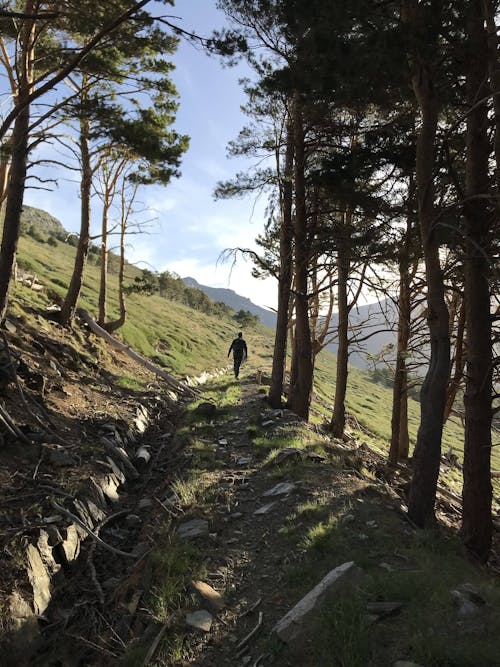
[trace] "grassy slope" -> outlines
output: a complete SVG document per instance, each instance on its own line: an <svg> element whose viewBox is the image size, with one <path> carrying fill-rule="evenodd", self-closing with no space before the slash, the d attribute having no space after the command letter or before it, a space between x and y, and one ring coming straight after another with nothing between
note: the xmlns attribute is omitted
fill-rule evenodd
<svg viewBox="0 0 500 667"><path fill-rule="evenodd" d="M157 297L134 294L127 298L128 319L126 324L118 334L138 352L151 357L177 375L194 375L227 364L227 350L237 328L231 319L204 315L181 304ZM347 402L347 409L372 436L366 438L377 450L386 451L390 435L391 407L392 395L390 390L369 380L367 374L350 366ZM21 264L28 264L30 268L47 287L47 293L55 298L64 296L71 272L75 248L60 242L55 248L26 236L19 240L19 259ZM322 400L314 404L313 419L317 421L328 419L335 389L335 357L329 353L323 353L318 361L316 375L316 393ZM260 368L270 373L273 336L270 329L259 326L245 333L252 356L258 357ZM99 268L90 263L87 268L80 305L95 315L97 308L97 296L99 280ZM451 419L446 426L443 441L443 451L452 448L460 455L463 450L463 430L460 423ZM118 314L117 275L109 275L109 318L114 319ZM419 405L409 399L409 424L411 444L415 443L419 420ZM25 287L17 285L13 290L13 294L32 301L34 305L44 305L46 296L37 296ZM492 449L492 467L500 470L500 446ZM127 278L131 281L140 271L128 264ZM496 434L495 443L500 444L500 439Z"/></svg>

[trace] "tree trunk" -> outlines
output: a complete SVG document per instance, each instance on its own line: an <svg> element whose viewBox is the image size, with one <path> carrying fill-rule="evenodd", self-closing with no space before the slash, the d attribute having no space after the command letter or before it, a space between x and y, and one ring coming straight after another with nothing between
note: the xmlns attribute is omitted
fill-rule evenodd
<svg viewBox="0 0 500 667"><path fill-rule="evenodd" d="M107 190L104 195L101 224L101 250L100 255L101 259L100 276L100 282L98 304L98 323L101 327L105 327L107 315L106 309L107 291L108 257L107 239L108 213L110 204Z"/></svg>
<svg viewBox="0 0 500 667"><path fill-rule="evenodd" d="M466 180L466 203L464 207L466 240L465 279L466 322L468 345L465 401L465 419L463 507L462 539L467 549L482 562L486 562L490 553L492 534L491 509L492 493L490 464L491 446L492 398L492 359L489 274L490 276L488 238L492 221L492 210L488 201L478 196L486 194L489 188L488 167L490 148L488 137L488 111L486 103L477 106L477 100L483 99L489 92L487 84L488 65L486 33L484 29L481 0L471 0L468 19L467 96L471 109L467 118Z"/></svg>
<svg viewBox="0 0 500 667"><path fill-rule="evenodd" d="M418 43L408 55L413 89L421 112L421 125L418 133L416 151L416 178L419 220L425 264L428 322L430 338L431 356L428 370L421 391L421 419L414 454L413 474L409 497L409 516L419 526L424 526L433 520L437 484L439 472L444 409L449 371L450 347L448 324L448 313L445 300L443 276L439 256L439 241L434 229L436 214L434 200L435 140L439 108L434 86L432 66L419 51ZM420 4L415 0L403 0L401 18L410 30L415 41L422 35L419 18Z"/></svg>
<svg viewBox="0 0 500 667"><path fill-rule="evenodd" d="M278 288L278 302L275 338L271 379L269 393L269 402L272 407L277 408L281 407L282 401L284 373L286 362L286 353L290 298L293 267L292 244L293 232L292 223L293 177L294 143L292 118L288 118L287 129L284 174L282 189L282 204L280 234L280 270Z"/></svg>
<svg viewBox="0 0 500 667"><path fill-rule="evenodd" d="M105 325L105 330L112 333L121 327L125 324L127 312L124 291L125 253L125 237L127 226L127 207L124 198L125 183L123 185L121 206L122 214L120 234L120 258L118 280L118 291L120 315L118 319Z"/></svg>
<svg viewBox="0 0 500 667"><path fill-rule="evenodd" d="M81 199L81 214L80 233L72 276L66 297L60 312L60 323L67 326L71 324L75 316L82 285L85 266L87 261L90 239L90 205L92 178L92 171L90 162L89 141L90 124L87 118L82 117L80 125L80 145L82 174L80 187Z"/></svg>
<svg viewBox="0 0 500 667"><path fill-rule="evenodd" d="M456 326L454 371L453 376L448 384L444 416L445 424L450 416L456 397L459 388L463 378L465 365L465 342L464 338L465 324L465 301L461 295L456 295L456 301L459 301Z"/></svg>
<svg viewBox="0 0 500 667"><path fill-rule="evenodd" d="M27 170L27 162L29 146L30 104L26 102L16 118L13 129L12 136L9 140L11 152L10 176L8 180L5 209L5 213L0 252L0 321L4 320L7 311L10 282L16 257ZM20 50L18 62L19 78L18 95L15 103L23 104L29 97L32 88L34 61L35 23L31 20L25 20L21 31L20 42ZM25 12L31 15L34 11L34 3L30 0L25 3Z"/></svg>
<svg viewBox="0 0 500 667"><path fill-rule="evenodd" d="M344 432L345 424L345 400L347 391L349 344L348 337L349 313L347 287L350 264L350 237L352 222L352 212L349 208L343 215L343 222L337 240L337 278L338 334L338 343L336 373L336 382L334 404L330 427L331 432L334 437L341 438Z"/></svg>
<svg viewBox="0 0 500 667"><path fill-rule="evenodd" d="M391 426L391 439L389 455L389 461L394 464L400 459L408 459L409 449L407 398L408 372L406 363L410 334L411 308L410 304L411 300L410 252L412 233L412 222L410 211L407 217L407 225L404 242L399 255L399 268L400 278L398 308L398 328L396 364L393 388L393 396Z"/></svg>
<svg viewBox="0 0 500 667"><path fill-rule="evenodd" d="M312 348L309 321L308 286L308 275L309 253L307 233L307 217L305 183L305 144L302 103L297 91L294 98L294 133L295 155L295 257L295 276L296 294L295 299L296 321L295 351L296 377L290 388L289 406L297 415L308 420L313 378L312 359Z"/></svg>
<svg viewBox="0 0 500 667"><path fill-rule="evenodd" d="M4 319L6 314L11 276L16 256L24 194L27 168L28 140L30 112L28 105L17 117L13 128L12 141L11 171L7 191L4 223L0 254L0 320Z"/></svg>

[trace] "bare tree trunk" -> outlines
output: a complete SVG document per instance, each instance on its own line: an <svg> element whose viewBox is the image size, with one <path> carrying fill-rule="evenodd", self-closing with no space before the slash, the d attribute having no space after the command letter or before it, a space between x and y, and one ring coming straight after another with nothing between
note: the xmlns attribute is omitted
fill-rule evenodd
<svg viewBox="0 0 500 667"><path fill-rule="evenodd" d="M280 238L280 270L278 288L278 300L277 317L271 379L269 394L269 402L272 407L277 408L281 406L283 390L284 373L286 361L286 353L290 298L293 267L292 242L293 235L292 218L294 141L292 120L289 116L287 126L285 161L282 190Z"/></svg>
<svg viewBox="0 0 500 667"><path fill-rule="evenodd" d="M439 106L435 90L432 66L419 51L418 41L423 35L419 13L421 8L417 0L402 0L402 21L410 30L416 44L408 55L413 89L421 112L421 125L418 133L416 152L416 179L419 219L425 265L427 293L428 324L430 337L431 355L429 366L421 391L421 418L413 460L413 474L409 497L409 516L419 526L424 526L434 519L434 511L437 483L439 472L444 409L449 371L450 347L447 306L445 301L444 282L439 255L439 241L434 229L436 217L434 193L435 140L438 118Z"/></svg>
<svg viewBox="0 0 500 667"><path fill-rule="evenodd" d="M409 455L408 408L408 370L406 362L411 332L411 285L417 266L414 261L412 269L410 265L411 253L413 242L415 185L413 175L409 175L409 182L407 208L407 222L404 240L399 255L400 286L398 304L398 332L396 366L393 390L393 401L391 425L391 440L389 456L389 462L394 463L400 459L406 459Z"/></svg>
<svg viewBox="0 0 500 667"><path fill-rule="evenodd" d="M494 219L487 199L477 196L487 194L489 186L488 164L490 151L488 135L488 111L486 103L478 105L477 100L483 99L489 92L487 82L488 66L486 33L484 29L481 0L471 0L468 19L467 96L471 109L467 117L466 188L466 203L464 207L466 236L465 280L466 323L468 343L465 403L465 423L462 539L467 549L482 562L486 562L490 553L492 534L491 508L492 494L490 462L491 452L492 392L492 365L489 267L489 232Z"/></svg>
<svg viewBox="0 0 500 667"><path fill-rule="evenodd" d="M412 231L412 220L410 211L407 217L407 225L404 242L399 255L399 268L400 278L398 308L398 331L396 364L393 388L393 397L391 427L391 439L389 455L389 461L394 464L400 459L408 458L409 448L407 401L408 370L406 361L410 336L411 306L410 307L411 295L410 254Z"/></svg>
<svg viewBox="0 0 500 667"><path fill-rule="evenodd" d="M107 291L108 257L107 236L108 238L108 213L110 204L107 191L105 192L103 202L101 225L101 250L100 255L101 259L100 274L100 282L98 304L98 323L101 327L105 326L107 315L106 309Z"/></svg>
<svg viewBox="0 0 500 667"><path fill-rule="evenodd" d="M338 281L337 290L338 322L338 341L334 406L330 426L331 433L334 437L341 438L344 432L345 424L345 400L347 391L349 344L348 338L349 314L347 287L350 265L350 236L352 224L352 212L349 208L343 215L343 222L337 238L337 277Z"/></svg>
<svg viewBox="0 0 500 667"><path fill-rule="evenodd" d="M465 301L461 295L456 295L456 302L458 302L458 310L456 326L454 369L453 376L450 381L447 390L447 394L444 415L445 424L451 414L458 390L463 379L466 358L465 351L465 342L464 338L465 328Z"/></svg>
<svg viewBox="0 0 500 667"><path fill-rule="evenodd" d="M90 239L90 206L92 175L92 171L90 162L89 141L90 124L87 118L83 117L80 124L80 145L82 174L80 187L81 199L81 215L80 232L76 254L73 272L67 294L60 313L60 322L66 326L71 325L75 316L82 285L85 266L87 261Z"/></svg>
<svg viewBox="0 0 500 667"><path fill-rule="evenodd" d="M296 371L296 377L290 387L289 406L295 413L304 419L308 420L313 378L311 336L309 323L308 278L309 250L307 240L307 217L305 183L305 169L304 130L302 104L298 91L294 98L294 133L295 155L295 277L296 291L295 301L296 319L295 355Z"/></svg>

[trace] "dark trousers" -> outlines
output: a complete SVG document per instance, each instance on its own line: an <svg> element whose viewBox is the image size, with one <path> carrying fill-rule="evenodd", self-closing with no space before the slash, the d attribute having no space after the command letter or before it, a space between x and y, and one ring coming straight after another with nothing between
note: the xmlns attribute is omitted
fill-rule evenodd
<svg viewBox="0 0 500 667"><path fill-rule="evenodd" d="M242 356L234 354L233 356L234 374L237 379L239 375L239 371L243 358Z"/></svg>

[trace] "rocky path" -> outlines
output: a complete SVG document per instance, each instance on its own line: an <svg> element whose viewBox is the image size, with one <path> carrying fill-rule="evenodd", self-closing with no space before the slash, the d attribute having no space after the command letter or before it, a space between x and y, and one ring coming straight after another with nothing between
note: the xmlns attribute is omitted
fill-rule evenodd
<svg viewBox="0 0 500 667"><path fill-rule="evenodd" d="M191 538L203 553L207 574L205 581L223 596L223 609L215 616L194 615L194 619L203 618L198 635L195 630L191 638L195 648L193 660L189 664L206 667L216 667L240 665L293 664L283 655L276 654L277 640L270 638L273 627L297 600L290 596L283 581L285 569L302 558L300 552L294 552L284 529L288 521L293 520L298 508L306 503L311 503L331 485L332 469L320 456L311 455L316 467L314 488L296 475L293 467L263 466L263 459L258 459L247 431L256 423L265 428L267 437L278 436L285 425L298 420L291 412L270 410L253 382L243 381L241 387L242 393L237 415L215 427L215 465L204 472L202 482L217 490L214 503L196 516L191 516L190 521L208 520L206 534ZM190 526L197 526L186 521L180 528L180 533ZM359 480L349 482L357 487ZM209 605L200 605L196 612ZM342 487L338 481L337 492Z"/></svg>

